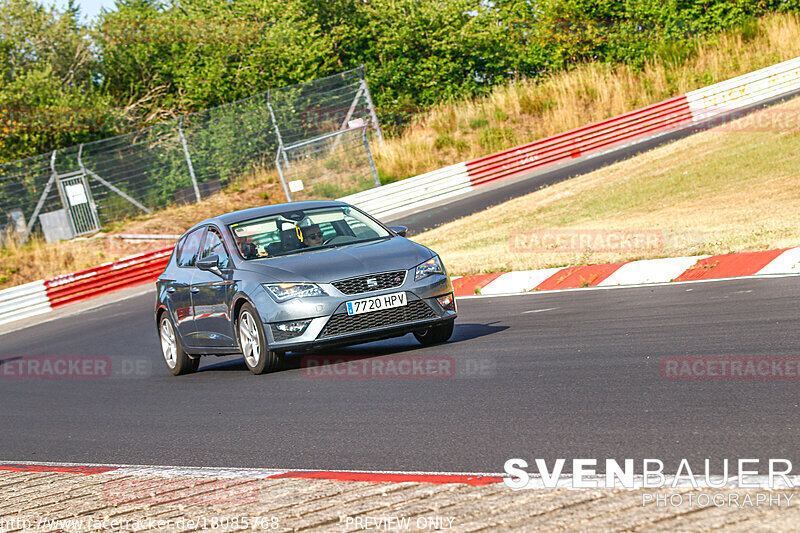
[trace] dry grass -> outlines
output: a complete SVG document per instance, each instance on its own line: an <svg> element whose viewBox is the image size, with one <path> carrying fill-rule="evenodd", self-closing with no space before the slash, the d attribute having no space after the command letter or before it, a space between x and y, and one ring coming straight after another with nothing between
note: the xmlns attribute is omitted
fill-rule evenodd
<svg viewBox="0 0 800 533"><path fill-rule="evenodd" d="M722 33L706 41L698 41L688 58L653 62L640 71L626 66L587 64L568 72L559 73L536 83L525 82L498 88L484 98L445 103L420 117L401 137L387 140L383 146L376 147L376 162L383 176L391 180L416 175L588 124L680 94L774 64L800 55L800 20L790 15L764 17L746 41L741 32Z"/></svg>
<svg viewBox="0 0 800 533"><path fill-rule="evenodd" d="M721 127L680 140L633 158L540 190L416 236L415 240L432 248L441 254L451 273L458 274L537 269L574 264L591 264L685 255L716 254L800 246L800 103L799 98ZM567 252L542 251L512 252L511 239L517 232L552 230L574 230L574 235L588 235L584 230L659 232L666 237L663 245L597 253L589 248Z"/></svg>
<svg viewBox="0 0 800 533"><path fill-rule="evenodd" d="M35 239L22 246L16 246L10 238L5 248L0 248L0 289L83 269L133 254L152 250L168 246L170 241L128 242L113 238L114 233L180 234L199 221L229 211L285 201L284 192L273 172L254 175L197 204L170 208L151 215L144 215L109 226L102 233L86 238L79 238L49 245L42 240Z"/></svg>

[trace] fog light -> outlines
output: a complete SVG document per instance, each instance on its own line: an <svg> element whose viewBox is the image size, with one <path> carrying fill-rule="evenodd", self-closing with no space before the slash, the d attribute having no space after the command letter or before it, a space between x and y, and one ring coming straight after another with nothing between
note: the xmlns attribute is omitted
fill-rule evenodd
<svg viewBox="0 0 800 533"><path fill-rule="evenodd" d="M449 311L456 311L456 306L454 297L452 293L442 296L436 298L438 302L444 310Z"/></svg>
<svg viewBox="0 0 800 533"><path fill-rule="evenodd" d="M286 322L275 324L275 327L280 331L285 332L298 333L302 333L308 325L310 321L306 320L304 321L298 321Z"/></svg>
<svg viewBox="0 0 800 533"><path fill-rule="evenodd" d="M271 324L273 336L275 341L278 342L290 339L298 336L304 333L311 320L304 320L302 321L293 321Z"/></svg>

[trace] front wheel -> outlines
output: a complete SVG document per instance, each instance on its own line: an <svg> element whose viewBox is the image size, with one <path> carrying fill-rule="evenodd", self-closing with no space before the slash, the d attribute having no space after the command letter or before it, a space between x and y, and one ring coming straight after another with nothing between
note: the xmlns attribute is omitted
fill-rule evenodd
<svg viewBox="0 0 800 533"><path fill-rule="evenodd" d="M238 321L238 334L239 342L246 366L255 375L276 370L279 365L280 359L277 353L268 349L262 325L254 309L250 304L246 302L241 309Z"/></svg>
<svg viewBox="0 0 800 533"><path fill-rule="evenodd" d="M415 338L423 345L429 345L446 342L452 335L454 328L454 322L452 320L446 323L433 326L421 331L415 331L414 334Z"/></svg>
<svg viewBox="0 0 800 533"><path fill-rule="evenodd" d="M166 364L170 372L174 375L179 375L191 373L197 371L199 364L199 358L191 358L183 349L177 334L168 313L164 312L161 317L159 324L159 334L163 356Z"/></svg>

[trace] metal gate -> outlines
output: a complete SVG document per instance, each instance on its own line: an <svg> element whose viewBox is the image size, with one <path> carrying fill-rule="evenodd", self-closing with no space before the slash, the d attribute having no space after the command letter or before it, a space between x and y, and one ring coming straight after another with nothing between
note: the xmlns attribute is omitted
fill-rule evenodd
<svg viewBox="0 0 800 533"><path fill-rule="evenodd" d="M99 231L99 225L96 207L84 173L81 171L58 175L58 187L62 202L65 207L75 237Z"/></svg>

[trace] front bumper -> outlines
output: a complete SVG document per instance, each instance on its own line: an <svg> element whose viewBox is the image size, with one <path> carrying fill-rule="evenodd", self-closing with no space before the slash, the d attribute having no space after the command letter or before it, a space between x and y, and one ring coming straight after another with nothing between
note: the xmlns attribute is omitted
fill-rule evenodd
<svg viewBox="0 0 800 533"><path fill-rule="evenodd" d="M438 275L416 283L406 283L398 287L366 294L350 295L336 295L327 299L326 306L330 311L325 316L305 317L280 315L282 319L296 320L309 319L309 324L301 334L289 339L280 340L281 335L276 335L272 327L274 322L265 320L264 328L271 350L282 351L301 351L339 345L355 344L399 336L438 324L454 320L457 314L455 310L444 309L436 298L453 292L452 284L446 275ZM347 315L346 302L372 296L378 296L405 291L408 303L404 306L354 315Z"/></svg>

